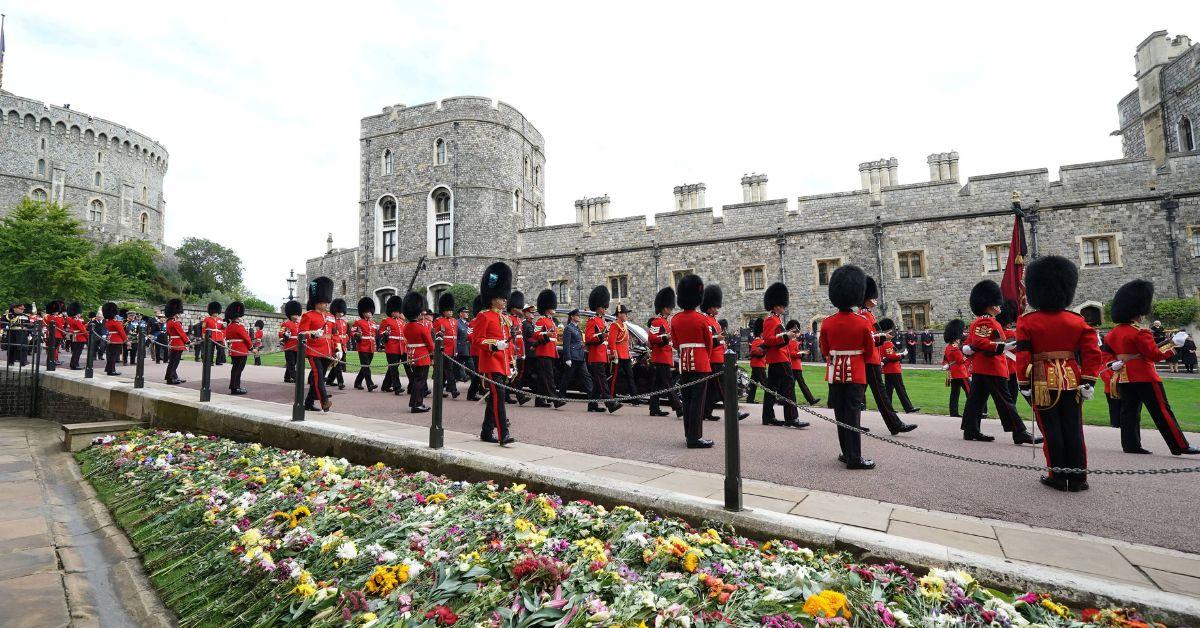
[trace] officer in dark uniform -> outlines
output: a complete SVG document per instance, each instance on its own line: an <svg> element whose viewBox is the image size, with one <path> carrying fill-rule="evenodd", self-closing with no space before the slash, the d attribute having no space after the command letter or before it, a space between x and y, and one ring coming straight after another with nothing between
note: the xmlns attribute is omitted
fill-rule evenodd
<svg viewBox="0 0 1200 628"><path fill-rule="evenodd" d="M22 303L14 303L9 310L4 319L4 328L7 347L7 366L18 362L20 366L26 366L28 361L28 347L30 328L30 319L26 312L26 306Z"/></svg>

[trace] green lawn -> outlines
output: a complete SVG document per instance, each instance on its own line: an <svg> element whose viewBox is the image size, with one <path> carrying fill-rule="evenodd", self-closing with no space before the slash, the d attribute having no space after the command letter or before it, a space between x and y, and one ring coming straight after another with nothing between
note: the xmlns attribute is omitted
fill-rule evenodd
<svg viewBox="0 0 1200 628"><path fill-rule="evenodd" d="M945 384L945 373L941 371L906 369L904 373L905 385L912 403L921 409L921 413L949 415L949 389ZM1164 379L1164 387L1182 430L1200 433L1200 379ZM1084 404L1084 419L1088 425L1109 425L1107 404L1102 388L1098 388L1094 398ZM827 397L827 386L824 380L824 368L819 365L806 365L804 371L805 381L815 396L822 398L822 405ZM1022 398L1017 404L1018 413L1025 419L1032 418L1032 410ZM1144 410L1142 416L1142 426L1153 430L1154 424ZM960 413L965 405L965 395L961 395L959 403ZM868 407L874 410L875 406L868 392L867 397ZM763 394L760 390L756 396L756 401L761 401ZM995 412L989 403L990 414L995 417ZM802 396L797 388L797 399L802 400ZM897 399L894 404L899 410L899 404ZM743 365L744 370L749 371L748 366Z"/></svg>

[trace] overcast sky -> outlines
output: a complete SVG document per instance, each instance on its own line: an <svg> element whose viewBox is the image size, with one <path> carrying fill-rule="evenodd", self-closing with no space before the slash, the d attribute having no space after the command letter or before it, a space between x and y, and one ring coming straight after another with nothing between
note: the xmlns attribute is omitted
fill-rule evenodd
<svg viewBox="0 0 1200 628"><path fill-rule="evenodd" d="M741 202L740 177L747 172L766 172L772 199L859 188L858 162L897 156L901 183L928 180L927 154L952 150L960 152L962 180L972 175L1048 166L1054 179L1059 165L1121 157L1115 102L1134 88L1134 46L1158 28L1200 37L1200 12L1192 2L1157 2L1153 11L1133 11L1129 2L880 3L630 2L247 2L163 3L0 0L0 11L8 14L4 89L128 125L166 145L168 152L166 240L174 245L187 236L204 236L236 249L244 261L246 285L260 297L277 303L285 296L287 271L324 252L327 232L338 247L357 246L359 119L393 103L417 104L457 95L484 95L514 104L539 128L546 140L546 192L549 223L571 222L577 197L610 194L614 216L670 211L677 184L705 182L710 206Z"/></svg>

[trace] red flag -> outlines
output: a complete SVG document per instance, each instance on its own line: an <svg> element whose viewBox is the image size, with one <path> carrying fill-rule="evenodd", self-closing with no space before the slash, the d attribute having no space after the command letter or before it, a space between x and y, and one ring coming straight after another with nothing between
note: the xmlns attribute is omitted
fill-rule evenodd
<svg viewBox="0 0 1200 628"><path fill-rule="evenodd" d="M1024 266L1027 253L1022 216L1018 213L1014 218L1014 222L1007 263L1001 284L1001 290L1005 300L1015 302L1017 315L1023 314L1026 308L1026 296L1024 282Z"/></svg>

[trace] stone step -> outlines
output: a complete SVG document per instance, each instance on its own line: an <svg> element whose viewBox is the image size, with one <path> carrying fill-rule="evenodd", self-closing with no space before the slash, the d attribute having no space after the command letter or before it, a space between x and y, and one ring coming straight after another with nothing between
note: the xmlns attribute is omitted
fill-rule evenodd
<svg viewBox="0 0 1200 628"><path fill-rule="evenodd" d="M96 435L119 433L140 427L146 427L146 423L127 421L102 421L96 422L66 424L62 425L64 449L68 451L77 451L88 446Z"/></svg>

